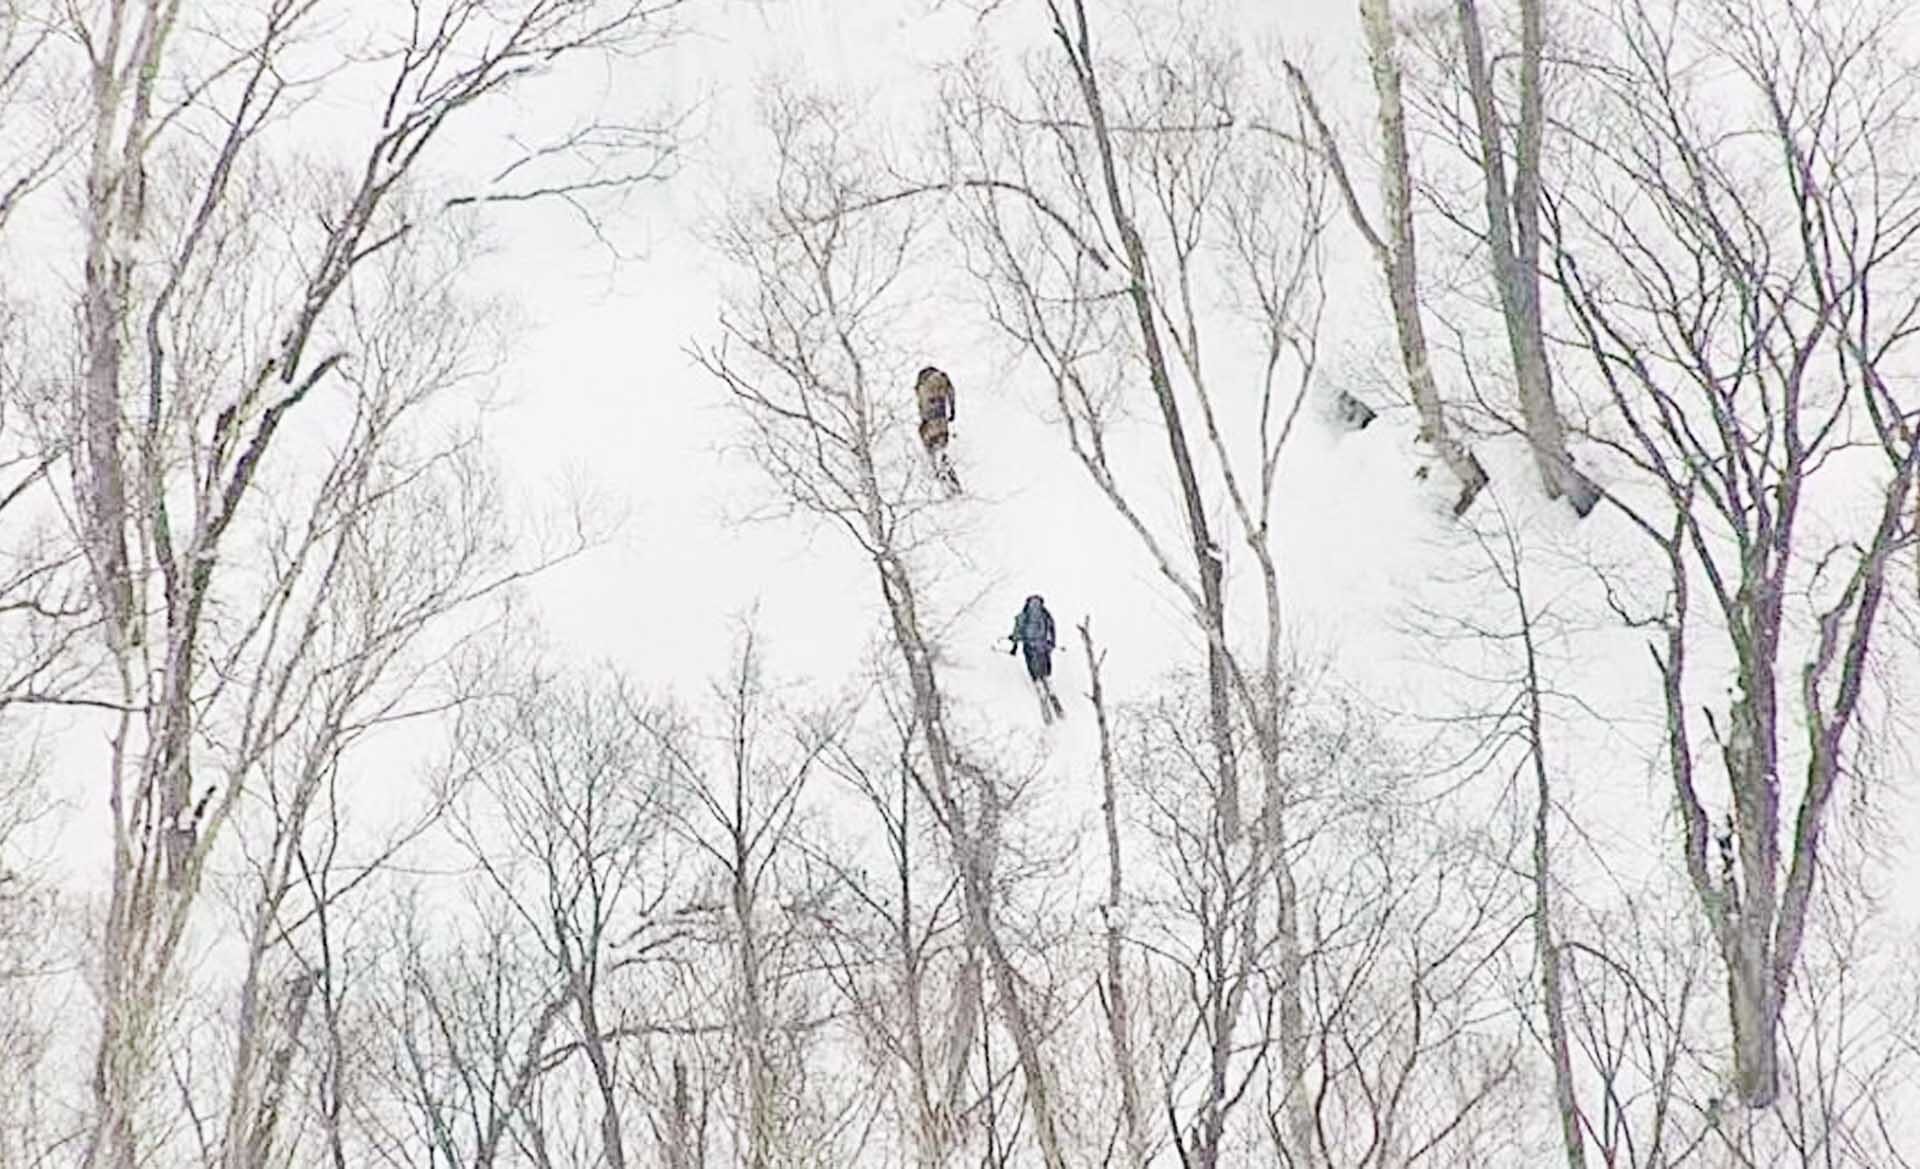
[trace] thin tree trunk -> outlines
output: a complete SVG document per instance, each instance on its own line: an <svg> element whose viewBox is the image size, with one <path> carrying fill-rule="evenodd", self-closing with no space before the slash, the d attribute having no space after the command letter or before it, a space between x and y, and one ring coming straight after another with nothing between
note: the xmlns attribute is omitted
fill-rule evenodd
<svg viewBox="0 0 1920 1169"><path fill-rule="evenodd" d="M275 1164L273 1141L281 1121L281 1111L294 1057L299 1046L299 1038L318 978L317 972L305 971L295 977L289 990L280 1044L268 1060L265 1081L243 1145L237 1139L239 1133L229 1132L228 1144L230 1157L235 1149L244 1149L244 1155L232 1159L238 1169L266 1169Z"/></svg>
<svg viewBox="0 0 1920 1169"><path fill-rule="evenodd" d="M1225 634L1224 553L1212 534L1185 426L1152 307L1152 279L1145 246L1120 187L1112 136L1100 91L1083 0L1074 0L1075 27L1070 32L1057 8L1054 12L1054 32L1067 54L1086 107L1100 161L1106 205L1121 240L1127 266L1128 292L1181 496L1185 520L1200 587L1202 611L1196 615L1208 640L1207 670L1211 724L1221 822L1229 842L1240 835L1239 793L1233 757L1233 731Z"/></svg>
<svg viewBox="0 0 1920 1169"><path fill-rule="evenodd" d="M127 491L121 454L123 331L128 326L133 254L144 230L145 162L157 65L172 25L173 9L153 0L137 7L128 0L115 0L107 16L107 33L96 49L91 86L93 125L87 182L87 242L84 264L83 314L87 353L77 412L82 454L74 463L84 542L97 593L106 612L109 649L124 654L134 638L133 593L126 538ZM131 22L134 39L125 69L120 65L121 50ZM128 84L133 85L133 101L126 103Z"/></svg>
<svg viewBox="0 0 1920 1169"><path fill-rule="evenodd" d="M993 834L999 796L982 776L971 776L982 810L980 823L970 824L958 790L959 758L947 730L942 699L927 640L921 631L914 589L906 566L889 544L890 530L881 520L881 502L869 447L860 449L869 536L876 542L875 563L893 627L894 641L905 662L934 781L933 796L954 852L970 932L984 952L1000 1012L1014 1042L1034 1123L1034 1136L1047 1169L1066 1169L1048 1073L1040 1054L1040 1039L1015 970L998 935L993 908Z"/></svg>
<svg viewBox="0 0 1920 1169"><path fill-rule="evenodd" d="M983 991L981 971L982 940L976 935L969 917L968 937L954 991L955 1002L952 1010L944 1082L940 1096L935 1105L938 1123L936 1134L939 1154L934 1163L944 1163L946 1153L956 1138L953 1126L959 1116L971 1060L974 1032L979 1025Z"/></svg>
<svg viewBox="0 0 1920 1169"><path fill-rule="evenodd" d="M1103 796L1102 809L1108 856L1107 896L1103 905L1105 970L1103 996L1109 1036L1120 1081L1122 1121L1130 1167L1145 1169L1147 1159L1138 1076L1133 1046L1131 1005L1122 964L1122 942L1124 930L1123 869L1118 820L1118 804L1111 736L1100 673L1102 657L1096 650L1089 617L1079 624L1090 679L1090 693L1098 734Z"/></svg>
<svg viewBox="0 0 1920 1169"><path fill-rule="evenodd" d="M1552 884L1549 828L1553 793L1546 761L1541 679L1539 674L1532 616L1516 563L1513 567L1513 592L1520 619L1525 655L1528 747L1535 779L1535 813L1533 823L1533 930L1540 972L1557 1111L1569 1169L1585 1169L1584 1139L1575 1090L1566 1018L1562 963L1553 928Z"/></svg>
<svg viewBox="0 0 1920 1169"><path fill-rule="evenodd" d="M1278 1013L1281 1072L1286 1081L1285 1109L1288 1134L1303 1165L1310 1166L1322 1161L1315 1138L1316 1127L1314 1104L1307 1087L1309 1036L1303 1000L1303 987L1306 964L1300 937L1297 888L1286 853L1288 845L1284 836L1276 836L1273 841L1278 924L1279 968L1281 984L1276 993L1280 1001Z"/></svg>
<svg viewBox="0 0 1920 1169"><path fill-rule="evenodd" d="M1520 58L1520 114L1511 187L1507 175L1504 143L1475 0L1456 0L1456 10L1478 132L1490 261L1508 338L1526 429L1543 484L1550 498L1566 497L1581 517L1589 513L1599 497L1596 489L1572 464L1552 385L1542 328L1539 267L1540 229L1539 173L1544 120L1541 72L1544 0L1520 0L1522 31Z"/></svg>
<svg viewBox="0 0 1920 1169"><path fill-rule="evenodd" d="M153 77L171 19L154 0L137 9L127 0L118 0L107 10L105 35L97 38L91 79L92 127L86 186L86 233L81 315L85 341L84 369L74 406L80 446L73 463L82 543L104 618L107 647L121 669L123 706L133 706L138 667L132 664L134 591L126 541L127 490L121 454L123 331L130 312L132 251L143 231L144 165ZM145 806L147 791L125 791L133 728L124 716L114 735L110 800L116 827L111 895L104 932L101 1023L92 1082L94 1116L83 1165L132 1169L136 1162L134 1102L151 1056L155 1004L141 971L154 905L144 872L144 826L131 822ZM131 22L135 26L129 62L123 71L120 60ZM129 78L140 78L132 109L124 109Z"/></svg>
<svg viewBox="0 0 1920 1169"><path fill-rule="evenodd" d="M912 765L904 750L900 765L898 818L894 841L901 910L892 941L900 953L901 995L905 1006L906 1054L916 1117L915 1140L918 1160L923 1169L937 1169L946 1164L955 1143L973 1031L977 1027L980 1006L978 953L969 945L958 979L944 1085L936 1085L926 1034L925 962L915 934L913 883L913 839L911 823Z"/></svg>
<svg viewBox="0 0 1920 1169"><path fill-rule="evenodd" d="M732 895L738 932L736 954L741 990L741 1032L746 1061L747 1131L747 1169L768 1169L774 1133L773 1086L767 1047L767 1029L754 906L748 884L746 843L736 836Z"/></svg>
<svg viewBox="0 0 1920 1169"><path fill-rule="evenodd" d="M1279 1066L1286 1083L1285 1108L1289 1137L1306 1165L1317 1163L1313 1104L1307 1093L1308 1031L1303 1001L1305 962L1300 936L1297 888L1291 865L1286 810L1287 794L1281 764L1280 724L1291 701L1291 690L1282 677L1280 584L1268 540L1269 526L1264 512L1255 533L1266 607L1267 635L1262 671L1256 744L1260 754L1263 794L1260 838L1270 857L1274 875L1279 955L1278 1015L1280 1054ZM1269 483L1264 497L1273 496Z"/></svg>
<svg viewBox="0 0 1920 1169"><path fill-rule="evenodd" d="M667 1119L664 1158L667 1169L696 1169L697 1164L692 1145L691 1108L684 1063L676 1056L672 1061L672 1087Z"/></svg>
<svg viewBox="0 0 1920 1169"><path fill-rule="evenodd" d="M326 1052L319 1090L329 1164L334 1169L347 1169L344 1125L347 1053L341 1022L341 999L345 989L339 982L343 975L335 960L330 917L325 901L317 903L318 938L321 949L320 981L324 1018Z"/></svg>
<svg viewBox="0 0 1920 1169"><path fill-rule="evenodd" d="M1420 303L1417 241L1412 209L1411 165L1401 87L1401 74L1389 0L1360 0L1359 8L1376 96L1384 172L1382 178L1387 233L1384 237L1373 226L1361 204L1332 133L1300 71L1289 62L1287 70L1318 135L1351 218L1371 249L1387 285L1401 360L1420 425L1419 438L1434 449L1461 487L1452 512L1462 516L1489 480L1476 456L1448 428L1443 400L1433 372Z"/></svg>
<svg viewBox="0 0 1920 1169"><path fill-rule="evenodd" d="M613 1063L598 1016L593 989L585 972L576 972L574 994L581 1031L581 1041L591 1068L600 1106L599 1124L604 1162L610 1169L625 1169L626 1163L618 1084Z"/></svg>

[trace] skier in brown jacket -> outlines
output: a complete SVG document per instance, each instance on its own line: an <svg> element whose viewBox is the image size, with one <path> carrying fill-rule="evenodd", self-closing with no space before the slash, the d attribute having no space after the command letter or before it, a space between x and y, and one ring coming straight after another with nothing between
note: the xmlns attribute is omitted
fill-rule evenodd
<svg viewBox="0 0 1920 1169"><path fill-rule="evenodd" d="M955 415L955 397L954 388L947 374L929 365L919 372L915 388L920 412L919 432L936 476L957 496L961 488L947 449L950 425Z"/></svg>

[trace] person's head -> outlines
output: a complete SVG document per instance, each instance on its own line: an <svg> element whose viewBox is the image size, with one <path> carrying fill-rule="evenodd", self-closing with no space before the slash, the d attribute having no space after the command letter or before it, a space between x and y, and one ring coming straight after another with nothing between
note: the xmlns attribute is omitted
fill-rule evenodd
<svg viewBox="0 0 1920 1169"><path fill-rule="evenodd" d="M1044 606L1043 598L1038 594L1027 596L1025 603L1025 607L1030 610L1036 610Z"/></svg>
<svg viewBox="0 0 1920 1169"><path fill-rule="evenodd" d="M923 382L941 373L936 367L928 366L922 368L917 375L917 380Z"/></svg>

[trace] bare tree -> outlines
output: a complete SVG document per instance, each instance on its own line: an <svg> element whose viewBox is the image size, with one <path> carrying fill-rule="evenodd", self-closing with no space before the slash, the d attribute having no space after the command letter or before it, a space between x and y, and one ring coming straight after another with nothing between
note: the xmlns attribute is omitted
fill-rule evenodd
<svg viewBox="0 0 1920 1169"><path fill-rule="evenodd" d="M1202 747L1213 768L1194 793L1212 802L1214 844L1192 852L1217 864L1205 887L1228 895L1236 920L1257 920L1265 897L1279 916L1275 1055L1288 1078L1301 1082L1307 1057L1298 963L1281 730L1293 694L1273 519L1284 451L1317 370L1328 187L1325 173L1296 127L1282 151L1249 127L1262 120L1239 61L1192 34L1095 59L1093 31L1081 5L1048 7L1059 67L1030 73L1024 101L1002 95L978 75L960 84L943 115L949 170L967 178L968 238L991 262L986 281L992 320L1047 372L1074 457L1183 601L1206 648L1209 732ZM1144 380L1154 403L1146 441L1166 443L1170 462L1157 469L1128 458L1128 386ZM1243 615L1229 606L1224 586L1229 532L1257 570L1259 611ZM1221 1064L1242 1044L1240 1000L1227 977L1208 1041ZM1223 1069L1212 1081L1200 1145L1216 1150L1230 1082ZM1182 524L1171 534L1154 521L1165 479L1169 473ZM1290 1094L1290 1125L1304 1148L1312 1125L1305 1095ZM1242 785L1256 789L1259 812L1250 827L1242 824ZM1255 953L1221 935L1239 963ZM1254 746L1250 767L1241 761L1239 734ZM1255 387L1252 394L1234 392L1243 376Z"/></svg>
<svg viewBox="0 0 1920 1169"><path fill-rule="evenodd" d="M671 1064L671 1095L666 1107L666 1131L661 1139L665 1169L697 1169L705 1164L705 1106L698 1113L698 1122L690 1100L685 1064L676 1057Z"/></svg>
<svg viewBox="0 0 1920 1169"><path fill-rule="evenodd" d="M927 1169L948 1165L965 1154L979 1113L992 1107L996 1084L979 1085L975 1057L985 1015L982 956L970 943L957 873L943 858L938 825L920 791L921 780L913 757L919 732L909 703L886 702L887 723L871 748L842 741L826 763L869 812L866 830L850 829L822 843L830 869L843 890L841 913L821 932L822 968L848 1006L852 1025L878 1081L889 1084L904 1076L906 1103L896 1109L898 1129L912 1145L915 1163ZM878 875L876 853L886 862Z"/></svg>
<svg viewBox="0 0 1920 1169"><path fill-rule="evenodd" d="M1508 361L1520 406L1520 422L1505 422L1474 372L1475 357L1462 356L1462 374L1482 406L1493 412L1501 429L1525 435L1549 498L1565 497L1580 517L1592 512L1600 490L1573 462L1556 393L1541 290L1541 186L1548 118L1547 45L1552 28L1544 0L1520 0L1518 45L1493 50L1476 0L1455 0L1451 22L1434 6L1396 13L1391 0L1362 0L1361 17L1379 115L1386 231L1369 220L1335 135L1297 64L1285 65L1295 88L1311 113L1316 138L1334 170L1351 218L1384 275L1422 438L1431 442L1464 486L1454 514L1463 514L1487 478L1475 458L1446 431L1446 402L1435 373L1422 315L1447 312L1439 300L1424 305L1418 281L1415 200L1431 202L1443 226L1454 227L1470 263L1485 263L1488 284L1467 289L1468 301L1494 306L1507 340ZM1477 224L1450 180L1444 159L1429 173L1416 173L1411 143L1433 138L1453 147L1479 190ZM1403 45L1409 36L1438 64L1435 77L1410 68ZM1502 83L1500 62L1514 66L1511 86Z"/></svg>
<svg viewBox="0 0 1920 1169"><path fill-rule="evenodd" d="M742 631L729 673L716 688L711 751L688 733L658 737L671 762L684 807L674 820L704 881L684 912L689 922L702 922L725 958L721 1011L708 1025L733 1037L730 1059L741 1107L733 1154L750 1169L817 1159L858 1160L859 1147L834 1147L835 1122L845 1103L835 1098L820 1037L829 1015L816 979L814 934L838 916L836 889L810 857L805 838L813 785L843 733L844 713L792 710L769 682L759 637L750 625Z"/></svg>
<svg viewBox="0 0 1920 1169"><path fill-rule="evenodd" d="M0 545L0 710L86 703L92 696L76 692L88 664L75 648L89 636L84 560L65 532L53 504L58 468L72 441L55 400L60 394L33 352L36 330L46 319L27 287L0 274L0 519L7 533ZM55 14L32 12L12 0L0 4L0 131L8 143L0 155L0 242L31 243L32 234L8 236L11 217L62 170L78 138L76 93L61 72L67 64ZM8 263L7 276L28 270L28 263ZM38 259L31 250L23 250L19 261Z"/></svg>
<svg viewBox="0 0 1920 1169"><path fill-rule="evenodd" d="M1406 1165L1434 1155L1469 1163L1467 1136L1492 1131L1516 1080L1519 1043L1507 1020L1495 1027L1468 1003L1493 989L1487 968L1506 948L1518 892L1499 881L1476 833L1455 828L1392 761L1391 747L1361 710L1300 681L1284 730L1283 772L1290 796L1294 913L1282 915L1274 860L1253 871L1208 857L1209 835L1194 810L1190 776L1199 771L1204 727L1177 676L1165 696L1129 713L1136 735L1119 758L1145 828L1131 889L1127 944L1144 956L1140 986L1152 1033L1141 1058L1159 1074L1164 1114L1183 1164L1227 1164L1258 1156L1283 1165ZM1297 1072L1279 1063L1279 1011L1291 998L1303 1010L1307 1061ZM1303 954L1297 968L1282 962L1282 941L1297 922ZM1306 1128L1294 1125L1295 1101L1305 1101ZM1485 1164L1513 1154L1509 1141Z"/></svg>
<svg viewBox="0 0 1920 1169"><path fill-rule="evenodd" d="M692 891L670 816L680 798L669 712L642 701L624 679L607 672L559 672L537 668L491 699L463 709L454 729L449 777L457 781L445 820L457 858L456 880L402 884L384 928L399 944L362 960L383 996L363 994L353 1013L380 1057L348 1100L350 1134L367 1156L392 1164L621 1165L647 1162L640 1150L654 1095L668 1088L654 1073L655 1054L704 1034L684 983L697 938L686 908ZM688 1164L698 1164L697 1133L685 1131L660 1139Z"/></svg>
<svg viewBox="0 0 1920 1169"><path fill-rule="evenodd" d="M1510 946L1494 959L1507 969L1513 1005L1533 1038L1551 1086L1553 1131L1567 1164L1681 1164L1710 1152L1703 1110L1715 1075L1702 1055L1706 934L1674 909L1668 883L1636 874L1596 841L1616 831L1610 819L1581 822L1572 811L1575 789L1616 770L1580 767L1581 749L1609 720L1592 705L1586 655L1604 647L1611 614L1582 612L1591 566L1556 574L1552 555L1495 492L1492 509L1473 533L1476 563L1462 565L1458 580L1433 582L1465 593L1416 605L1410 626L1443 661L1458 694L1456 708L1428 713L1465 742L1444 752L1462 759L1454 792L1462 806L1478 807L1491 826L1487 846L1506 881L1525 881L1531 947Z"/></svg>
<svg viewBox="0 0 1920 1169"><path fill-rule="evenodd" d="M1195 810L1217 806L1210 769L1195 764L1206 758L1207 727L1182 698L1189 680L1175 675L1167 696L1131 712L1137 736L1123 765L1141 805L1152 878L1137 880L1134 894L1145 906L1127 937L1147 952L1157 1034L1150 1050L1162 1088L1159 1110L1183 1165L1213 1167L1235 1160L1235 1117L1259 1097L1253 1092L1270 1060L1283 1068L1275 1098L1290 1103L1307 1099L1310 1089L1301 1069L1277 1059L1274 1006L1299 1001L1301 966L1284 961L1284 930L1297 906L1278 905L1280 858L1266 849L1229 849L1216 820ZM1262 1002L1262 989L1277 989L1274 999ZM1283 1110L1292 1119L1298 1107Z"/></svg>
<svg viewBox="0 0 1920 1169"><path fill-rule="evenodd" d="M1511 1164L1519 1151L1518 1133L1495 1118L1531 1111L1514 1107L1521 1047L1514 1019L1502 1018L1491 1027L1470 1004L1485 993L1489 962L1508 936L1501 928L1514 918L1511 894L1483 875L1471 840L1458 833L1424 831L1411 824L1383 834L1380 825L1357 822L1349 830L1326 833L1326 843L1352 849L1358 840L1391 841L1376 855L1365 855L1343 885L1322 884L1311 910L1303 910L1317 959L1308 970L1315 1073L1313 1146L1304 1152L1290 1143L1272 1112L1273 1145L1282 1163L1411 1166L1443 1154L1448 1163Z"/></svg>
<svg viewBox="0 0 1920 1169"><path fill-rule="evenodd" d="M1685 892L1670 885L1637 891L1618 905L1599 910L1570 895L1562 899L1561 929L1567 1037L1581 1074L1577 1113L1589 1146L1604 1163L1643 1165L1684 1164L1711 1154L1709 1120L1715 1107L1717 1076L1696 1041L1710 1003L1702 991L1709 985L1711 948L1696 915L1675 894Z"/></svg>
<svg viewBox="0 0 1920 1169"><path fill-rule="evenodd" d="M405 306L446 301L459 224L411 190L430 146L481 104L570 56L645 45L659 36L659 7L530 0L506 8L458 0L370 34L384 50L371 58L327 42L316 3L276 0L233 12L195 14L163 0L109 0L67 12L62 35L83 53L90 127L84 142L80 367L73 394L73 524L91 574L108 669L97 703L114 712L106 786L116 843L100 965L102 1009L88 1165L132 1165L143 1153L138 1117L163 1021L161 999L187 934L211 847L264 772L291 777L287 839L298 838L302 811L357 736L409 712L404 659L443 618L508 579L492 517L462 500L488 501L464 442L426 458L403 448L411 421L433 397L483 372L487 345L468 315L412 349L404 344ZM276 133L298 104L322 88L378 85L357 158L295 178L274 168ZM333 459L315 464L288 451L286 433L328 434ZM340 597L357 595L392 607L341 622ZM397 521L418 503L442 509L426 530Z"/></svg>
<svg viewBox="0 0 1920 1169"><path fill-rule="evenodd" d="M43 1162L74 1136L62 1121L50 1071L60 1037L53 1021L60 1016L60 989L72 962L61 920L68 909L49 877L44 848L30 839L36 822L49 813L48 796L31 756L21 757L9 742L0 774L0 1043L12 1056L0 1072L0 1166L24 1166Z"/></svg>
<svg viewBox="0 0 1920 1169"><path fill-rule="evenodd" d="M1570 1035L1577 1065L1583 1068L1580 1119L1596 1155L1617 1165L1901 1165L1907 1130L1894 1105L1910 1087L1915 1053L1897 1037L1910 1030L1914 1001L1904 953L1882 944L1884 922L1861 887L1861 854L1828 857L1834 890L1818 904L1809 932L1805 977L1797 980L1781 1025L1781 1098L1773 1109L1745 1110L1729 1097L1713 1039L1715 950L1685 878L1635 889L1616 907L1599 910L1568 896L1563 914Z"/></svg>
<svg viewBox="0 0 1920 1169"><path fill-rule="evenodd" d="M1904 142L1912 75L1885 53L1905 13L1862 4L1780 13L1720 4L1678 20L1665 4L1629 2L1610 9L1617 67L1588 71L1583 152L1549 206L1556 277L1610 414L1595 436L1648 487L1622 505L1665 568L1666 604L1651 613L1623 604L1622 615L1660 630L1653 655L1666 707L1667 757L1682 825L1680 854L1727 971L1737 1097L1751 1108L1772 1105L1778 1094L1778 1030L1812 908L1831 800L1848 773L1891 565L1916 539L1907 501L1920 460L1914 400L1887 375L1905 354L1919 297L1903 272L1913 250L1920 195L1911 183L1885 181L1893 143ZM1710 63L1744 99L1738 107L1704 92L1694 61ZM1695 686L1722 669L1733 681L1725 698L1701 708ZM1715 863L1716 835L1729 863Z"/></svg>
<svg viewBox="0 0 1920 1169"><path fill-rule="evenodd" d="M1420 426L1420 438L1432 446L1461 486L1452 512L1463 515L1489 480L1486 472L1471 450L1448 427L1446 402L1438 385L1426 336L1421 300L1412 167L1402 88L1403 72L1389 0L1363 0L1361 15L1376 96L1384 170L1381 179L1387 233L1383 235L1367 214L1338 142L1299 66L1288 61L1286 69L1354 225L1370 249L1387 286L1402 363Z"/></svg>
<svg viewBox="0 0 1920 1169"><path fill-rule="evenodd" d="M1125 296L1132 310L1134 334L1142 347L1148 378L1163 427L1178 486L1198 594L1195 616L1208 640L1208 681L1224 830L1230 838L1239 832L1238 786L1233 777L1224 585L1225 553L1216 541L1200 483L1162 332L1163 320L1177 338L1179 328L1164 301L1156 306L1156 281L1135 209L1122 187L1121 160L1108 116L1084 5L1075 0L1070 20L1057 4L1049 3L1053 35L1062 50L1088 124L1095 157L1093 173L1078 175L1078 195L1111 222L1119 242L1116 268L1125 275ZM1197 162L1182 143L1163 156L1173 174L1162 210L1171 217L1194 209L1178 205L1178 172ZM1216 79L1201 77L1192 114L1220 116L1213 106L1224 97ZM1183 350L1191 374L1199 358L1190 284L1182 282L1189 295L1183 307L1189 342ZM1262 470L1271 467L1267 431L1260 432ZM1180 243L1197 243L1196 238L1175 236ZM1203 161L1208 144L1202 144L1199 154Z"/></svg>
<svg viewBox="0 0 1920 1169"><path fill-rule="evenodd" d="M537 1079L527 1097L529 1107L551 1093L548 1080L578 1075L585 1088L584 1110L598 1139L586 1157L593 1163L619 1167L630 1162L634 1108L622 1069L632 1043L676 1022L663 1007L665 956L688 935L671 900L684 897L664 844L672 802L671 761L652 733L654 718L618 678L568 679L532 679L474 730L464 750L474 781L473 796L458 807L457 834L528 951L543 958L541 1016L556 1002L563 1013L553 1018L551 1040L531 1047ZM535 1145L548 1140L546 1129L522 1121L518 1130Z"/></svg>
<svg viewBox="0 0 1920 1169"><path fill-rule="evenodd" d="M1532 979L1539 992L1520 1008L1539 1017L1532 1021L1550 1071L1561 1147L1571 1169L1586 1164L1587 1142L1569 1035L1567 960L1560 916L1565 862L1556 858L1565 815L1557 734L1568 725L1561 708L1576 705L1555 668L1577 631L1552 583L1539 583L1548 573L1529 557L1529 535L1496 492L1488 522L1472 532L1478 563L1464 570L1461 583L1474 593L1492 595L1490 613L1474 602L1415 606L1411 626L1443 654L1457 650L1462 663L1446 663L1460 685L1459 708L1432 715L1472 740L1461 753L1469 760L1461 769L1468 781L1486 774L1501 780L1502 793L1487 804L1491 816L1512 816L1527 859L1508 862L1529 883Z"/></svg>
<svg viewBox="0 0 1920 1169"><path fill-rule="evenodd" d="M770 113L778 171L773 193L728 224L718 243L753 287L722 316L723 343L695 354L739 406L750 434L748 446L786 501L839 527L872 565L886 610L891 643L904 671L918 743L913 759L916 784L933 811L958 873L970 944L979 955L1002 1023L1013 1043L1035 1147L1049 1169L1066 1165L1066 1139L1054 1076L1042 1052L1044 1005L1020 970L1004 927L1000 848L1018 791L966 748L943 685L930 594L914 556L930 535L923 516L935 499L909 446L903 392L887 392L887 384L909 386L907 362L879 331L910 293L905 267L921 228L898 204L884 209L864 182L879 169L847 140L843 115L816 102L776 96Z"/></svg>
<svg viewBox="0 0 1920 1169"><path fill-rule="evenodd" d="M1134 1015L1123 960L1127 906L1124 891L1125 870L1122 854L1117 776L1113 738L1101 676L1104 653L1096 650L1090 617L1079 624L1088 670L1089 696L1096 718L1103 800L1101 807L1107 847L1108 866L1105 898L1102 903L1104 963L1101 999L1121 1092L1121 1123L1131 1166L1146 1169L1148 1155L1142 1097L1135 1048Z"/></svg>
<svg viewBox="0 0 1920 1169"><path fill-rule="evenodd" d="M1745 1125L1724 1113L1715 1117L1715 1143L1731 1142L1749 1164L1874 1166L1910 1164L1914 1126L1901 1108L1920 1072L1920 1053L1909 1040L1920 1021L1911 970L1911 945L1887 946L1886 918L1864 876L1866 857L1857 839L1829 846L1825 862L1825 893L1810 915L1802 959L1804 976L1795 982L1781 1034L1783 1086L1779 1106L1770 1113L1748 1114Z"/></svg>
<svg viewBox="0 0 1920 1169"><path fill-rule="evenodd" d="M569 1001L564 988L555 991L544 956L528 953L521 939L521 925L501 903L483 907L475 929L455 929L443 913L431 928L421 920L423 906L410 899L396 916L401 975L396 992L373 1006L380 1020L387 1066L382 1075L390 1084L387 1113L370 1119L372 1158L390 1166L461 1165L482 1169L512 1158L518 1140L539 1141L524 1128L545 1058Z"/></svg>
<svg viewBox="0 0 1920 1169"><path fill-rule="evenodd" d="M1456 15L1478 142L1478 168L1484 183L1485 241L1506 333L1527 437L1549 498L1565 497L1583 518L1598 503L1598 490L1573 464L1567 448L1563 421L1554 393L1541 304L1541 164L1546 121L1542 62L1546 40L1545 0L1519 0L1518 97L1519 112L1509 174L1503 122L1476 0L1455 0Z"/></svg>
<svg viewBox="0 0 1920 1169"><path fill-rule="evenodd" d="M59 18L50 10L32 11L20 0L0 2L0 126L7 130L8 155L0 160L0 233L4 233L13 212L59 171L59 165L74 146L71 96L54 79L61 55L52 43L60 31Z"/></svg>

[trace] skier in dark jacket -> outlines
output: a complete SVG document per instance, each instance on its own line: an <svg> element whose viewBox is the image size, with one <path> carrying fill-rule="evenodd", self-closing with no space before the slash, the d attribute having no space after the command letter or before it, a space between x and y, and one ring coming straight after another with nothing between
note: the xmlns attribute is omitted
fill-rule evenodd
<svg viewBox="0 0 1920 1169"><path fill-rule="evenodd" d="M1009 640L1011 644L1009 654L1023 649L1030 677L1037 682L1049 677L1051 672L1051 656L1056 643L1054 618L1045 607L1042 596L1032 595L1027 598L1021 611L1017 614Z"/></svg>
<svg viewBox="0 0 1920 1169"><path fill-rule="evenodd" d="M1009 639L1011 643L1009 653L1024 649L1027 670L1039 693L1043 718L1048 723L1065 714L1064 708L1050 686L1051 657L1056 645L1055 622L1040 595L1028 596L1016 618Z"/></svg>

